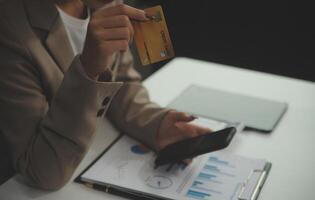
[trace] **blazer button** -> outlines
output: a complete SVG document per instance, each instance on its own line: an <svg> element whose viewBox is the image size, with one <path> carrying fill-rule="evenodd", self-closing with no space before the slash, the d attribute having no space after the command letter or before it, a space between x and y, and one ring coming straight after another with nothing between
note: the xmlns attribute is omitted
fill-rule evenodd
<svg viewBox="0 0 315 200"><path fill-rule="evenodd" d="M110 102L110 97L108 96L103 100L102 105L105 106Z"/></svg>
<svg viewBox="0 0 315 200"><path fill-rule="evenodd" d="M102 109L100 109L97 113L97 117L101 117L103 114L105 110L104 108Z"/></svg>

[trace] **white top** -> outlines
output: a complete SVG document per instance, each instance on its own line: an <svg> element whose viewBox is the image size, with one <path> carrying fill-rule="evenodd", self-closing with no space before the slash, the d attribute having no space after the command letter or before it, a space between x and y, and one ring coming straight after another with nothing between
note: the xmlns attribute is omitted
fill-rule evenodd
<svg viewBox="0 0 315 200"><path fill-rule="evenodd" d="M90 20L90 12L88 8L88 17L85 19L81 19L71 16L58 7L57 8L57 9L63 22L69 39L75 56L82 53L86 36L88 24Z"/></svg>

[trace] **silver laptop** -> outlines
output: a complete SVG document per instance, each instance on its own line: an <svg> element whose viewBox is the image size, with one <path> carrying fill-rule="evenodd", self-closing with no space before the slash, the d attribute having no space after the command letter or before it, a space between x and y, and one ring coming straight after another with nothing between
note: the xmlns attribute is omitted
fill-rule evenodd
<svg viewBox="0 0 315 200"><path fill-rule="evenodd" d="M192 85L187 88L177 97L167 107L201 116L224 121L233 122L240 122L244 124L246 128L254 129L265 132L271 132L275 127L287 109L288 105L284 102L280 102L233 93L213 89L194 85Z"/></svg>

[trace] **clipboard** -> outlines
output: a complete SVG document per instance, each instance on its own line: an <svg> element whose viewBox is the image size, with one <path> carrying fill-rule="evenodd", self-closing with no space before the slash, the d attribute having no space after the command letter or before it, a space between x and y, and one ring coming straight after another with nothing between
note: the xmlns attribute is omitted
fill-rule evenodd
<svg viewBox="0 0 315 200"><path fill-rule="evenodd" d="M105 192L111 194L116 195L130 199L152 200L153 199L159 200L182 199L197 199L192 197L204 194L206 193L196 193L196 189L192 190L190 189L182 193L185 193L185 198L176 195L171 198L158 194L162 194L160 189L157 194L153 192L152 187L150 191L145 189L141 190L133 187L128 187L125 185L120 185L108 179L96 180L98 178L86 180L86 173L92 170L99 164L105 160L101 160L106 158L107 154L113 153L112 151L120 145L126 146L129 142L136 142L132 139L124 135L120 135L109 147L105 149L103 153L99 156L77 177L76 176L75 182L86 185L88 187ZM254 200L258 198L260 191L264 184L266 180L272 166L270 162L260 160L256 160L263 166L257 169L253 168L247 175L239 186L235 189L234 194L228 194L235 197L230 199L241 200ZM227 161L222 161L222 159L230 161L235 158L239 159L239 157L235 155L227 155L221 152L214 154L200 156L200 160L210 159L221 164ZM196 182L194 177L192 176L188 178L192 180L187 182L186 187L190 188L194 187L191 184ZM198 168L197 166L195 170L199 170L204 167L204 163L202 161ZM245 161L250 158L241 157L241 162ZM134 170L131 174L136 174L139 172ZM206 196L202 196L203 198L198 198L207 200ZM250 162L255 162L255 159L251 159ZM135 183L136 186L136 180Z"/></svg>
<svg viewBox="0 0 315 200"><path fill-rule="evenodd" d="M122 138L124 134L120 134L107 148L80 173L74 180L74 182L85 185L86 187L114 195L115 195L126 198L126 199L139 200L170 200L165 198L159 197L152 195L145 194L141 192L131 191L126 190L126 189L113 186L110 185L105 183L94 183L86 181L82 179L82 175L94 165L111 147L116 144L118 140Z"/></svg>
<svg viewBox="0 0 315 200"><path fill-rule="evenodd" d="M240 193L238 197L239 200L255 200L257 199L271 169L272 165L270 162L267 162L263 170L254 170L250 173L248 178L246 180L242 186L241 192Z"/></svg>

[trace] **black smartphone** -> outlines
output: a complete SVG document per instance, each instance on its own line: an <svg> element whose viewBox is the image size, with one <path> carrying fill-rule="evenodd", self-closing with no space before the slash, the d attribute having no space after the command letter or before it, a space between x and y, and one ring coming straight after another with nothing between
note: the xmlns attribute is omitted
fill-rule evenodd
<svg viewBox="0 0 315 200"><path fill-rule="evenodd" d="M159 152L155 161L155 167L158 167L162 165L169 164L174 164L181 161L185 159L192 158L199 155L211 152L222 149L228 146L236 132L236 128L230 127L219 131L207 133L203 135L187 139L171 144L167 146Z"/></svg>

